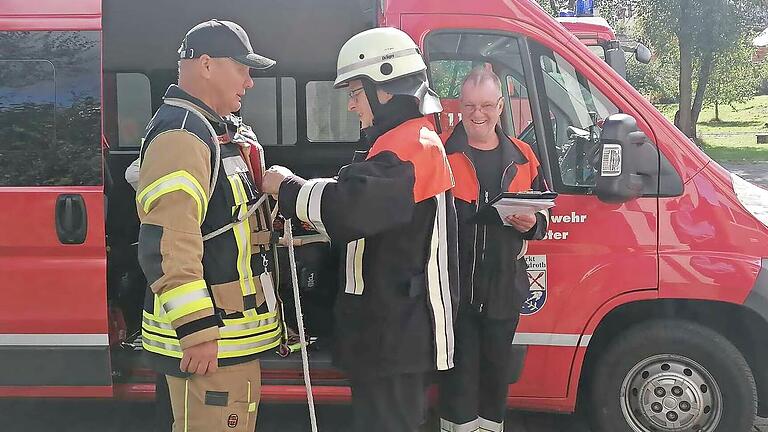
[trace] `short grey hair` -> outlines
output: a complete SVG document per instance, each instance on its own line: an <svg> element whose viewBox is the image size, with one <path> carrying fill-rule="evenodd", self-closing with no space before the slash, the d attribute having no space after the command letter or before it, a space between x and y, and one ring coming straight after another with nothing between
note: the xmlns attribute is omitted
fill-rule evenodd
<svg viewBox="0 0 768 432"><path fill-rule="evenodd" d="M483 65L473 68L465 77L462 82L461 88L463 93L464 86L469 84L473 86L477 86L489 81L493 83L497 90L502 94L502 86L500 78L489 68Z"/></svg>

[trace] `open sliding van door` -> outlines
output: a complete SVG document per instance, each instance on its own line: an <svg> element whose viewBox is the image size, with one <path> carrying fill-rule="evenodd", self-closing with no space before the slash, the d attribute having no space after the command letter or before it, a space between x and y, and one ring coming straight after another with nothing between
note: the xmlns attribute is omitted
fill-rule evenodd
<svg viewBox="0 0 768 432"><path fill-rule="evenodd" d="M100 0L39 0L34 2L4 1L0 17L0 396L107 397L112 395L108 334L101 138L101 9Z"/></svg>

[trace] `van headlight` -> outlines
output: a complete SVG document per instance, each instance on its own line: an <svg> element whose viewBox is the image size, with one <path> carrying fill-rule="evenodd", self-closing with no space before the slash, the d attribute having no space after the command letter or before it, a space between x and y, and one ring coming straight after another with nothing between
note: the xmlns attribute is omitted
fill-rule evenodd
<svg viewBox="0 0 768 432"><path fill-rule="evenodd" d="M744 208L748 210L752 215L765 225L768 226L768 191L747 181L735 174L731 173L734 190L738 199Z"/></svg>

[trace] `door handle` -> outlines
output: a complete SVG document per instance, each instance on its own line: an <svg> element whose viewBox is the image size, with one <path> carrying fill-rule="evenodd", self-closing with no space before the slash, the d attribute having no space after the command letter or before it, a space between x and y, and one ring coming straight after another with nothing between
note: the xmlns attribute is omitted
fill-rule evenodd
<svg viewBox="0 0 768 432"><path fill-rule="evenodd" d="M79 194L62 194L57 197L55 209L55 219L56 229L59 240L62 244L83 244L86 238L87 230L87 213L84 198Z"/></svg>

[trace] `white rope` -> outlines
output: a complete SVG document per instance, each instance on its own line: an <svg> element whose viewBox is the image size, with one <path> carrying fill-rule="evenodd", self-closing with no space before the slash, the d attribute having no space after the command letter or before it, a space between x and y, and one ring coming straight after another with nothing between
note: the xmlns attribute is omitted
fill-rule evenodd
<svg viewBox="0 0 768 432"><path fill-rule="evenodd" d="M300 341L304 379L307 395L311 429L312 432L318 432L315 408L310 377L309 364L306 339L304 328L298 281L294 246L292 233L291 220L287 219L284 223L284 232L286 239L288 250L293 291L299 337Z"/></svg>

